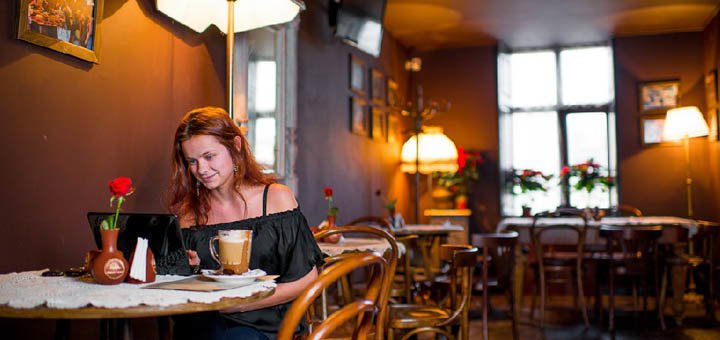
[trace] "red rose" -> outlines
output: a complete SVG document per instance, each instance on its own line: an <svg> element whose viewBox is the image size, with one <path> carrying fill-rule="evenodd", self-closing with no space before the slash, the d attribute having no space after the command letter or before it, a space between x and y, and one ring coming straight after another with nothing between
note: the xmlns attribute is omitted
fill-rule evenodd
<svg viewBox="0 0 720 340"><path fill-rule="evenodd" d="M570 172L570 168L566 165L567 166L563 166L561 170L560 175L561 177L564 176Z"/></svg>
<svg viewBox="0 0 720 340"><path fill-rule="evenodd" d="M334 196L333 195L333 189L330 187L325 187L324 190L324 194L326 198Z"/></svg>
<svg viewBox="0 0 720 340"><path fill-rule="evenodd" d="M134 191L132 187L132 182L130 178L124 177L119 177L108 182L109 187L112 194L117 198L128 195Z"/></svg>

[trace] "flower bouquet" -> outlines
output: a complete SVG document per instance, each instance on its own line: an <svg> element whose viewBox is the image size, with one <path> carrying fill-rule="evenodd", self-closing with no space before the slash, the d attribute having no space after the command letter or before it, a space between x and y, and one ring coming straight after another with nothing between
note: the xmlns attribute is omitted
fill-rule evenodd
<svg viewBox="0 0 720 340"><path fill-rule="evenodd" d="M572 184L573 188L579 191L584 190L588 193L592 192L596 187L600 186L602 190L606 190L612 187L614 184L612 177L607 175L607 171L600 166L600 164L594 162L592 158L583 163L576 164L569 166L564 166L561 170L560 175L561 179L565 186Z"/></svg>
<svg viewBox="0 0 720 340"><path fill-rule="evenodd" d="M553 175L545 175L540 171L529 169L525 169L521 170L512 170L510 193L513 195L526 194L532 203L533 197L531 192L539 191L543 192L547 191L546 185ZM531 216L531 209L530 204L526 203L522 205L523 212L523 216Z"/></svg>
<svg viewBox="0 0 720 340"><path fill-rule="evenodd" d="M480 177L480 167L484 161L480 151L467 151L462 147L457 147L458 159L458 170L454 172L437 172L433 173L433 177L438 179L438 185L448 190L456 203L456 208L464 210L467 206L467 196L470 190L469 186L471 181L477 181Z"/></svg>

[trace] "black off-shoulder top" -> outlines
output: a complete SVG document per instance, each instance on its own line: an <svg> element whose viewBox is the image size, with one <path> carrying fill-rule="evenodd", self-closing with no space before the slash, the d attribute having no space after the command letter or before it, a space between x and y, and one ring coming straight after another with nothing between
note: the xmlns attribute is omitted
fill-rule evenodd
<svg viewBox="0 0 720 340"><path fill-rule="evenodd" d="M196 251L201 261L201 269L218 269L219 265L210 254L209 241L219 230L234 229L253 231L252 235L251 258L249 264L250 269L262 269L269 275L279 275L275 282L280 283L293 282L303 277L309 272L322 264L322 254L309 228L306 220L299 207L292 210L266 215L267 186L263 198L263 216L232 222L208 225L194 226L183 230L183 235L187 248ZM290 302L254 311L229 314L223 314L224 317L239 324L253 327L271 336L277 332L286 312L292 302ZM300 332L304 331L305 325L301 325L296 331Z"/></svg>

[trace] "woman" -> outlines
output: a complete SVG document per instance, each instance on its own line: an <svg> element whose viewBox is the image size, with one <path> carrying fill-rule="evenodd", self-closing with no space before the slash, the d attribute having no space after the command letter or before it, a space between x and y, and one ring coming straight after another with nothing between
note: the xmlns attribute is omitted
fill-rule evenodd
<svg viewBox="0 0 720 340"><path fill-rule="evenodd" d="M271 275L279 275L275 292L272 296L257 302L241 305L216 313L197 314L175 319L174 335L176 339L273 339L291 302L317 275L316 267L321 263L321 254L291 191L263 173L260 165L256 162L242 133L222 108L206 107L190 111L183 117L175 135L173 161L173 171L170 192L170 209L178 215L187 247L191 265L209 269L218 268L218 263L212 258L208 245L210 240L220 229L241 229L253 231L250 269L261 269Z"/></svg>

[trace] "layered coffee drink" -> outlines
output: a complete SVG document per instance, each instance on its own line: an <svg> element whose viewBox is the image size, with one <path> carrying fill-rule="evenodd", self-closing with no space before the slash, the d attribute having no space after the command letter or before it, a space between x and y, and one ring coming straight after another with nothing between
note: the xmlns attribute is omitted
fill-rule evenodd
<svg viewBox="0 0 720 340"><path fill-rule="evenodd" d="M249 271L249 263L251 254L252 238L252 230L221 230L216 237L212 238L210 242L210 247L211 253L216 260L220 263L222 272L226 274L241 274ZM214 240L218 240L218 252L215 251Z"/></svg>

